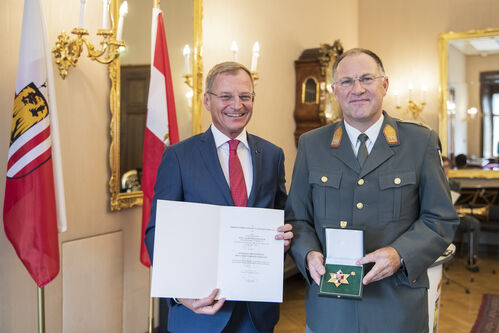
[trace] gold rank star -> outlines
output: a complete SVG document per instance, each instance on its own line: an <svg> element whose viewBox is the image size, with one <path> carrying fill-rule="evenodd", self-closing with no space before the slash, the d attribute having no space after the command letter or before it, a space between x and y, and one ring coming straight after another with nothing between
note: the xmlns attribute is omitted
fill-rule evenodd
<svg viewBox="0 0 499 333"><path fill-rule="evenodd" d="M342 284L349 284L348 280L346 279L352 274L344 274L340 269L338 272L334 273L330 273L331 277L329 281L328 282L334 283L336 287L340 286Z"/></svg>

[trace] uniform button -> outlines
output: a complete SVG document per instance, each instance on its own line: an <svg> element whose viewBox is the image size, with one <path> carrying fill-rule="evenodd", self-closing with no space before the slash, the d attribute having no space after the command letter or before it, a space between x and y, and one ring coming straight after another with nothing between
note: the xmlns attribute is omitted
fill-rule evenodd
<svg viewBox="0 0 499 333"><path fill-rule="evenodd" d="M394 183L398 185L401 183L401 179L397 177L397 178L394 179Z"/></svg>
<svg viewBox="0 0 499 333"><path fill-rule="evenodd" d="M358 202L356 206L359 210L363 208L363 203L359 202L359 204Z"/></svg>
<svg viewBox="0 0 499 333"><path fill-rule="evenodd" d="M358 181L358 185L363 185L364 183L364 179L359 179Z"/></svg>
<svg viewBox="0 0 499 333"><path fill-rule="evenodd" d="M328 179L326 176L322 176L321 179L322 182L325 183L329 180Z"/></svg>
<svg viewBox="0 0 499 333"><path fill-rule="evenodd" d="M412 282L413 284L417 282L417 280L413 280Z"/></svg>

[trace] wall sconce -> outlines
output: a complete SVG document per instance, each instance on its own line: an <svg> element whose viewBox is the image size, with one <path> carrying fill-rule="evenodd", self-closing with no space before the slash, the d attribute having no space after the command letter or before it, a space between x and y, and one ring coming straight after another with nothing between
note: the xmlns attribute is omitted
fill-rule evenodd
<svg viewBox="0 0 499 333"><path fill-rule="evenodd" d="M83 50L83 44L87 49L88 57L102 64L109 64L120 55L120 48L125 47L125 43L121 39L124 19L128 12L128 5L126 0L121 5L119 11L119 18L116 36L113 30L114 22L111 17L112 24L110 24L110 13L109 9L111 0L103 0L103 20L102 29L97 30L97 35L102 37L100 44L102 49L97 49L85 36L89 35L88 31L83 28L83 22L85 10L86 0L80 0L80 14L78 27L73 29L71 33L76 36L72 41L64 31L58 36L55 47L52 51L61 76L64 80L67 75L70 66L76 67L77 62Z"/></svg>
<svg viewBox="0 0 499 333"><path fill-rule="evenodd" d="M475 107L470 107L466 112L466 119L465 117L464 121L469 122L473 120L478 116L481 116L481 114L478 114L478 109Z"/></svg>
<svg viewBox="0 0 499 333"><path fill-rule="evenodd" d="M192 81L191 58L191 50L189 45L185 45L183 50L184 62L184 73L182 76L185 80L184 82L188 87L192 89ZM260 54L260 47L258 42L255 42L253 46L252 53L252 57L250 70L253 80L253 81L257 81L259 78L257 71L256 72L257 66L258 58ZM234 40L231 45L232 60L237 61L238 52L238 48L237 44ZM186 98L191 98L186 95ZM192 94L189 95L192 96Z"/></svg>
<svg viewBox="0 0 499 333"><path fill-rule="evenodd" d="M454 117L456 114L456 105L455 103L451 101L447 101L447 112L450 118Z"/></svg>
<svg viewBox="0 0 499 333"><path fill-rule="evenodd" d="M413 98L413 86L411 83L408 87L408 91L409 97L407 103L407 105L404 110L404 114L411 114L414 119L418 118L424 108L426 104L425 98L426 98L427 87L423 86L421 90L421 102L416 102ZM396 105L396 109L399 110L403 108L400 102L399 94L399 90L394 90L393 94L395 95Z"/></svg>

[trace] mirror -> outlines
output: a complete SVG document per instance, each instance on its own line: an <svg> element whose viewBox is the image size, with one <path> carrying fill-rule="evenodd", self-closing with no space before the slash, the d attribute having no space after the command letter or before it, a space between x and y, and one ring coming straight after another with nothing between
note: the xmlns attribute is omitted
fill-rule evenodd
<svg viewBox="0 0 499 333"><path fill-rule="evenodd" d="M111 138L109 158L111 175L109 180L110 196L110 209L114 211L142 204L143 193L140 189L143 133L147 102L147 93L149 81L151 20L153 1L147 6L140 0L128 0L129 12L124 26L123 37L127 47L120 57L109 65L109 73L111 81L110 100L111 119L110 124L110 134ZM203 70L201 53L202 39L202 0L183 1L163 0L161 4L166 33L176 106L177 119L181 140L201 131L202 85ZM185 94L190 89L183 81L184 59L181 51L186 43L193 48L192 65L192 107L188 106L189 103ZM111 6L113 18L117 23L120 0L112 0ZM122 110L122 107L131 108L131 112ZM123 77L128 84L122 85ZM136 101L141 103L137 109Z"/></svg>
<svg viewBox="0 0 499 333"><path fill-rule="evenodd" d="M486 29L458 33L452 32L440 34L438 41L440 66L440 88L441 105L439 113L439 132L442 145L442 153L447 156L467 155L473 168L468 169L451 170L448 176L463 178L499 178L499 169L482 168L488 163L494 161L499 155L497 147L499 128L499 67L499 29ZM490 89L490 81L498 84L498 90ZM495 110L492 103L495 98L496 104Z"/></svg>

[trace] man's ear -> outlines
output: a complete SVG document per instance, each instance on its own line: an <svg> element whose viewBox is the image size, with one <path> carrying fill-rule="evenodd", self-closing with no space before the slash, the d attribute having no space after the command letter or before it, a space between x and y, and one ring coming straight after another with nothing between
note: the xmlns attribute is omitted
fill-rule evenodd
<svg viewBox="0 0 499 333"><path fill-rule="evenodd" d="M383 84L385 91L385 95L388 90L389 84L389 79L386 75L383 80Z"/></svg>
<svg viewBox="0 0 499 333"><path fill-rule="evenodd" d="M203 103L206 109L209 111L211 107L210 99L207 93L205 92L203 95Z"/></svg>
<svg viewBox="0 0 499 333"><path fill-rule="evenodd" d="M333 93L336 99L337 99L336 92L336 88L333 82L331 85L331 86Z"/></svg>

